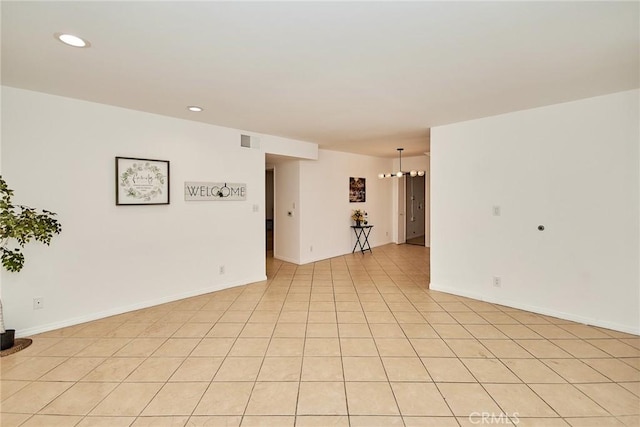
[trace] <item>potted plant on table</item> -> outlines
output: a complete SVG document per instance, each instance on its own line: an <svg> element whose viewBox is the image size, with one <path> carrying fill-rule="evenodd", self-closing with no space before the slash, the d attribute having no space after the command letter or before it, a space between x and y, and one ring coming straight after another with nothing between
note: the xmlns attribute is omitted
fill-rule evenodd
<svg viewBox="0 0 640 427"><path fill-rule="evenodd" d="M365 226L367 223L367 212L363 210L359 209L355 209L352 213L351 218L355 221L356 225L356 226L360 227L364 221Z"/></svg>
<svg viewBox="0 0 640 427"><path fill-rule="evenodd" d="M9 189L5 180L0 175L0 257L3 267L10 272L18 272L23 268L25 260L22 250L25 244L33 240L49 245L53 235L61 233L61 225L55 217L55 213L45 210L40 211L27 206L13 204L11 199L13 195L13 191ZM5 330L1 299L0 300L0 325L1 351L13 347L15 330Z"/></svg>

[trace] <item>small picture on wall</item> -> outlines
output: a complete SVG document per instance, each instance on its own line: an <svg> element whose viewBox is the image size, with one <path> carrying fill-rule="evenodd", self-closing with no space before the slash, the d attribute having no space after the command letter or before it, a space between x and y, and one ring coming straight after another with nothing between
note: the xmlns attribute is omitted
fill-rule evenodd
<svg viewBox="0 0 640 427"><path fill-rule="evenodd" d="M360 178L350 177L349 184L349 202L366 202L366 178Z"/></svg>
<svg viewBox="0 0 640 427"><path fill-rule="evenodd" d="M120 157L116 157L116 205L148 205L169 204L169 161Z"/></svg>

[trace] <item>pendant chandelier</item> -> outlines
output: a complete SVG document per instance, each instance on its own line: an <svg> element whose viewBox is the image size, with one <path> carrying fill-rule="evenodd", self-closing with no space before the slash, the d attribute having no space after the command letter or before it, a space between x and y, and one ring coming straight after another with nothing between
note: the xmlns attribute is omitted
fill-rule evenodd
<svg viewBox="0 0 640 427"><path fill-rule="evenodd" d="M379 173L378 176L379 179L395 177L399 178L408 175L412 177L419 176L425 176L425 170L412 170L408 172L402 170L402 154L403 148L396 148L399 153L399 171L394 173Z"/></svg>

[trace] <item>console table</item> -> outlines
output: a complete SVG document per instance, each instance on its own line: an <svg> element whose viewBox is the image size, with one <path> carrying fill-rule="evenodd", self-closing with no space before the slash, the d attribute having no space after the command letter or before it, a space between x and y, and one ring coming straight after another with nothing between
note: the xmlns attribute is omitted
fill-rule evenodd
<svg viewBox="0 0 640 427"><path fill-rule="evenodd" d="M352 252L353 254L358 246L360 249L361 253L368 251L372 252L368 239L370 233L374 225L362 225L360 226L350 226L354 231L356 238L356 243L353 248Z"/></svg>

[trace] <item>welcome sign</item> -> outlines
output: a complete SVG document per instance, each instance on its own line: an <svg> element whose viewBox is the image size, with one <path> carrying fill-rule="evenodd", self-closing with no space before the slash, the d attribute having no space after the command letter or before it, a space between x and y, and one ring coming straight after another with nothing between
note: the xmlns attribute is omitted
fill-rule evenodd
<svg viewBox="0 0 640 427"><path fill-rule="evenodd" d="M246 184L238 183L224 183L202 182L185 182L185 186L184 190L185 194L185 201L242 201L246 200Z"/></svg>

